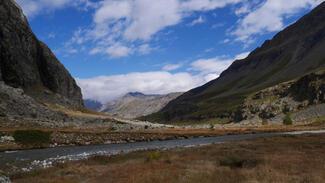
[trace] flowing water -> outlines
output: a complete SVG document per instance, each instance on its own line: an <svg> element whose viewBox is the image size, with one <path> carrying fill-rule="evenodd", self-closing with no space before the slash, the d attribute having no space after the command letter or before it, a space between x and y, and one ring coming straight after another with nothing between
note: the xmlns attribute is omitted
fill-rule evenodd
<svg viewBox="0 0 325 183"><path fill-rule="evenodd" d="M0 170L15 172L18 171L29 171L36 168L44 168L52 166L54 163L85 159L97 155L113 155L135 151L142 150L161 150L182 147L189 147L221 143L244 140L254 139L264 137L264 138L285 135L299 135L309 133L325 133L324 129L319 131L288 132L282 133L266 133L254 134L236 135L232 135L213 137L207 137L186 139L170 140L163 141L141 142L118 144L97 145L81 146L59 147L49 148L43 149L25 150L6 152L0 152Z"/></svg>

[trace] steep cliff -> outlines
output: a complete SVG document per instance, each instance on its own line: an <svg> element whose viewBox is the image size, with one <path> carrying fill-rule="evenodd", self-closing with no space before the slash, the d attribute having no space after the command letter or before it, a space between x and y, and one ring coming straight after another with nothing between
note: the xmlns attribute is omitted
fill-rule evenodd
<svg viewBox="0 0 325 183"><path fill-rule="evenodd" d="M82 107L83 104L81 91L72 77L47 46L36 38L31 29L26 18L17 4L12 0L1 0L0 3L0 81L3 81L5 84L15 88L20 88L24 90L24 92L39 101L50 103L59 103L63 105L74 107Z"/></svg>

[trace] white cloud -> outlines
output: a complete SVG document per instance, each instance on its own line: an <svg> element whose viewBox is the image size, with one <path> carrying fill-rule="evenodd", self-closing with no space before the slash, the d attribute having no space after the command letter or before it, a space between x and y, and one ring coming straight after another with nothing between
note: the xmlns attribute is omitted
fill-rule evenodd
<svg viewBox="0 0 325 183"><path fill-rule="evenodd" d="M206 59L200 59L195 61L191 63L191 70L193 70L199 72L199 75L201 75L207 80L215 79L216 78L233 63L234 60L242 59L246 58L249 54L251 52L245 52L235 56L234 58L224 57L226 56Z"/></svg>
<svg viewBox="0 0 325 183"><path fill-rule="evenodd" d="M155 0L154 4L151 0L137 0L133 2L133 8L132 15L130 18L131 23L127 26L124 33L124 37L129 40L149 40L156 33L166 27L177 24L181 21L181 15L178 8L178 0Z"/></svg>
<svg viewBox="0 0 325 183"><path fill-rule="evenodd" d="M118 44L115 44L111 46L106 50L109 55L114 58L124 57L129 55L132 51L132 49L130 48L117 43Z"/></svg>
<svg viewBox="0 0 325 183"><path fill-rule="evenodd" d="M105 103L129 92L140 92L148 94L165 94L173 92L184 92L204 84L218 77L222 71L228 68L230 64L234 61L234 58L244 58L248 53L242 53L233 58L221 57L206 59L200 59L191 63L190 68L188 72L183 72L171 73L170 71L176 70L182 66L182 64L170 64L163 67L162 71L130 73L121 75L103 76L86 79L77 79L78 84L82 89L83 95L85 99L93 99Z"/></svg>
<svg viewBox="0 0 325 183"><path fill-rule="evenodd" d="M245 52L240 54L239 54L235 56L235 60L239 60L244 59L247 57L249 57L247 56L251 53L249 52Z"/></svg>
<svg viewBox="0 0 325 183"><path fill-rule="evenodd" d="M149 47L150 42L155 35L166 28L181 23L185 18L190 16L195 12L202 12L224 7L228 5L237 3L244 0L161 0L102 0L99 4L95 11L92 26L83 31L83 38L94 45L90 52L92 54L99 54L107 53L107 48L109 48L117 42L133 48L133 52L130 54L147 54L154 50ZM204 21L203 17L198 17L200 18L192 23L198 24Z"/></svg>
<svg viewBox="0 0 325 183"><path fill-rule="evenodd" d="M217 8L222 8L230 4L234 4L244 1L242 0L188 0L186 1L181 1L181 6L183 10L188 11L206 11L213 10Z"/></svg>
<svg viewBox="0 0 325 183"><path fill-rule="evenodd" d="M154 50L154 48L151 48L149 44L142 44L144 45L140 45L138 48L138 51L140 55L145 55L151 53L152 50Z"/></svg>
<svg viewBox="0 0 325 183"><path fill-rule="evenodd" d="M228 68L233 61L233 59L227 59L221 58L215 57L217 58L204 59L200 59L196 61L194 61L191 65L193 70L200 72L202 74L213 74L211 73L218 75L223 71Z"/></svg>
<svg viewBox="0 0 325 183"><path fill-rule="evenodd" d="M199 17L198 18L193 20L189 25L192 26L196 26L194 25L205 23L205 19L201 16Z"/></svg>
<svg viewBox="0 0 325 183"><path fill-rule="evenodd" d="M60 9L73 6L84 10L91 7L93 8L96 7L96 3L94 3L89 0L16 0L17 3L21 6L23 10L25 15L26 15L30 18L35 16L43 12L51 12Z"/></svg>
<svg viewBox="0 0 325 183"><path fill-rule="evenodd" d="M104 76L87 79L77 79L78 84L82 89L83 94L85 99L94 99L105 103L108 101L112 100L125 94L125 93L139 91L148 94L164 94L173 92L178 91L186 91L190 89L198 86L203 83L202 79L191 75L192 74L187 73L180 73L172 74L168 72L160 71L155 72L133 73L122 75L108 76Z"/></svg>
<svg viewBox="0 0 325 183"><path fill-rule="evenodd" d="M181 66L182 68L182 64L169 64L165 65L162 69L162 70L167 71L171 71L179 69Z"/></svg>
<svg viewBox="0 0 325 183"><path fill-rule="evenodd" d="M247 11L246 5L237 10L237 14L246 14L239 22L239 24L232 34L236 36L237 40L246 42L247 41L251 41L254 36L261 34L265 34L265 33L278 31L283 29L285 25L285 19L297 13L302 9L311 8L322 2L322 0L266 0L265 2L251 12Z"/></svg>

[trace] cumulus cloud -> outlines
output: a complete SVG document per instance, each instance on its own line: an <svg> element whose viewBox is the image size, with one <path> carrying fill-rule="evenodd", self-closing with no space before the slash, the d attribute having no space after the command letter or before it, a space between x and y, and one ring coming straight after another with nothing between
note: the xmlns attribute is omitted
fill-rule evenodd
<svg viewBox="0 0 325 183"><path fill-rule="evenodd" d="M197 71L201 73L202 74L210 74L212 73L218 75L224 70L228 67L230 66L230 64L234 61L231 59L225 59L217 57L216 58L204 59L200 59L191 63L191 66L194 71Z"/></svg>
<svg viewBox="0 0 325 183"><path fill-rule="evenodd" d="M109 55L114 58L124 57L128 55L132 52L132 49L117 43L117 44L111 46L106 49L108 50L106 50Z"/></svg>
<svg viewBox="0 0 325 183"><path fill-rule="evenodd" d="M245 59L247 57L249 57L247 56L251 53L249 52L244 52L242 53L241 53L235 56L234 60L238 60Z"/></svg>
<svg viewBox="0 0 325 183"><path fill-rule="evenodd" d="M249 54L251 52L245 52L239 54L234 57L233 58L224 56L220 57L211 58L207 59L200 59L195 61L191 63L191 70L197 71L198 72L202 75L208 75L218 77L221 73L221 72L225 70L231 65L234 60L237 60L246 58Z"/></svg>
<svg viewBox="0 0 325 183"><path fill-rule="evenodd" d="M98 5L96 3L92 2L89 0L16 0L16 1L22 8L25 14L30 18L35 16L43 12L49 12L64 8L66 7L73 6L77 8L84 9L90 8L90 7L94 8Z"/></svg>
<svg viewBox="0 0 325 183"><path fill-rule="evenodd" d="M182 65L182 64L169 64L165 65L162 69L162 70L167 71L173 71L178 69L183 66Z"/></svg>
<svg viewBox="0 0 325 183"><path fill-rule="evenodd" d="M248 2L238 9L236 10L236 14L239 15L245 14L243 18L239 20L239 23L237 27L232 33L232 35L236 36L237 40L246 42L252 40L254 36L261 34L278 31L283 29L285 25L285 19L299 12L300 10L308 8L309 9L321 3L323 0L286 0L288 1L280 0L267 0L260 4L254 9L249 6ZM254 10L249 11L249 7Z"/></svg>
<svg viewBox="0 0 325 183"><path fill-rule="evenodd" d="M169 64L163 67L161 71L128 73L128 74L108 76L103 76L85 79L77 79L77 81L82 90L85 99L93 99L105 103L123 95L129 92L140 92L148 94L165 94L173 92L184 92L217 78L223 70L227 69L234 60L234 59L245 58L249 53L242 53L233 58L227 57L220 57L197 60L190 63L188 72L179 72L173 73L169 72L184 66L181 64Z"/></svg>
<svg viewBox="0 0 325 183"><path fill-rule="evenodd" d="M166 28L181 23L185 18L190 16L195 12L202 12L224 7L228 5L235 4L244 0L160 0L155 0L154 2L151 0L103 0L98 4L93 17L93 25L85 29L82 37L90 43L95 44L89 53L94 54L107 54L112 57L116 57L106 50L118 42L128 47L132 47L134 51L130 54L148 54L153 50L149 46L150 42L155 35ZM194 24L203 23L204 21L203 17L200 17L192 23ZM128 56L129 54L125 54L122 56Z"/></svg>
<svg viewBox="0 0 325 183"><path fill-rule="evenodd" d="M108 101L112 100L125 94L125 93L132 92L136 91L141 92L148 94L164 94L173 92L178 91L186 91L199 85L203 83L202 78L196 77L188 73L180 73L172 74L168 72L162 71L158 71L154 72L132 73L122 75L108 76L103 76L87 79L76 79L83 92L84 98L94 99L100 101L104 103Z"/></svg>

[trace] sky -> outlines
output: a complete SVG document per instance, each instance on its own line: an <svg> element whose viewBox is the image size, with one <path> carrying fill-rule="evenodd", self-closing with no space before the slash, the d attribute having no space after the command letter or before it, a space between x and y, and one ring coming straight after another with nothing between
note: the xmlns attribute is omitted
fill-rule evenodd
<svg viewBox="0 0 325 183"><path fill-rule="evenodd" d="M90 99L105 103L129 92L141 92L147 94L165 94L173 92L184 92L204 84L216 78L235 60L247 57L249 53L259 46L266 40L271 39L275 34L296 21L324 0L16 0L23 10L29 21L31 27L39 39L48 45L77 81L82 90L84 99Z"/></svg>

